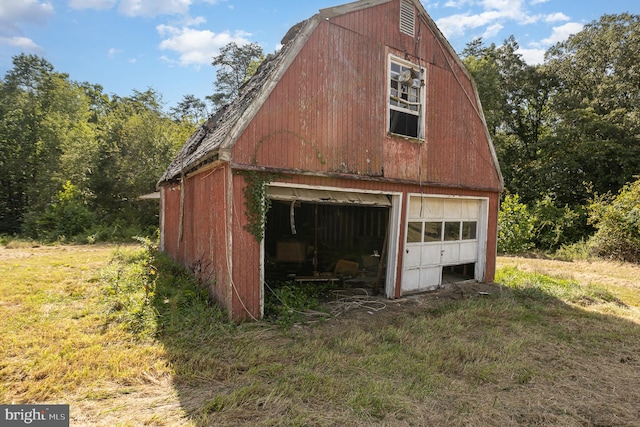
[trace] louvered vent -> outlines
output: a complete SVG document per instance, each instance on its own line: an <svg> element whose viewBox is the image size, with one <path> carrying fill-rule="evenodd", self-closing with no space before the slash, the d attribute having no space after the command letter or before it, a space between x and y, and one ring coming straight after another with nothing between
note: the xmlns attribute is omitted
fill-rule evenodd
<svg viewBox="0 0 640 427"><path fill-rule="evenodd" d="M415 8L412 1L408 0L400 0L400 31L413 37L415 33Z"/></svg>

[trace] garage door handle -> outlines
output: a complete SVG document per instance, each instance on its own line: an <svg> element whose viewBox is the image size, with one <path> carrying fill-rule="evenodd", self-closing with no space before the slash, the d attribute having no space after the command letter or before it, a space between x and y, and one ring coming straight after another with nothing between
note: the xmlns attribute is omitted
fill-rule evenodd
<svg viewBox="0 0 640 427"><path fill-rule="evenodd" d="M407 255L409 252L409 250L407 248L406 251Z"/></svg>

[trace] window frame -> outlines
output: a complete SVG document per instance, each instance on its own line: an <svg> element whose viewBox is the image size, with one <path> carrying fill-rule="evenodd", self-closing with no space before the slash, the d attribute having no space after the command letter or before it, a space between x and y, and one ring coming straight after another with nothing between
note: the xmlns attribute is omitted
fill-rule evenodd
<svg viewBox="0 0 640 427"><path fill-rule="evenodd" d="M388 135L397 136L407 139L412 139L424 141L425 115L425 78L425 69L419 65L403 59L392 54L389 54L387 65L387 120L386 125ZM417 117L417 129L416 136L395 132L392 129L392 110L399 113ZM412 80L420 83L417 87L413 83L411 86L401 83L398 78L393 78L410 69L418 72L418 77ZM408 87L407 98L399 96L403 87ZM409 95L412 89L418 90L417 96ZM400 72L392 70L393 64L399 66ZM417 110L411 108L410 105L415 105ZM399 104L405 104L410 107L404 107ZM399 105L393 105L394 100ZM397 89L393 87L396 82Z"/></svg>
<svg viewBox="0 0 640 427"><path fill-rule="evenodd" d="M423 244L436 244L458 242L467 242L478 241L478 219L444 219L440 220L428 219L421 219L415 218L409 220L407 224L407 235L404 242L408 245ZM428 237L426 232L433 227L426 224L439 224L437 228L440 234L439 238ZM455 232L456 237L452 239L447 233L447 225L451 226L455 224L456 227ZM467 237L465 231L465 224L469 227L468 230L471 237ZM419 223L419 229L415 226ZM420 240L415 238L420 236Z"/></svg>

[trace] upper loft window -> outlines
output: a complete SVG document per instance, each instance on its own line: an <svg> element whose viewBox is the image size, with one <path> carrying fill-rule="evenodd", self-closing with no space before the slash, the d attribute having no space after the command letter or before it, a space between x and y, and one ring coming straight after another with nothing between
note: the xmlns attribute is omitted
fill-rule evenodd
<svg viewBox="0 0 640 427"><path fill-rule="evenodd" d="M422 71L418 66L395 58L390 58L389 65L389 132L393 134L419 139L423 139L424 107L423 80Z"/></svg>
<svg viewBox="0 0 640 427"><path fill-rule="evenodd" d="M400 30L401 32L414 37L415 33L415 8L413 2L409 0L400 0Z"/></svg>

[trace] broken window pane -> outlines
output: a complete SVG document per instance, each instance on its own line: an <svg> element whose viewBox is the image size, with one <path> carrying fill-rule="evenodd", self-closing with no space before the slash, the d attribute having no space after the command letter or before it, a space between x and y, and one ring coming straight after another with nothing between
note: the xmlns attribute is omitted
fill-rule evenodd
<svg viewBox="0 0 640 427"><path fill-rule="evenodd" d="M390 132L395 134L404 135L415 138L419 137L418 136L418 116L400 112L396 110L390 110Z"/></svg>
<svg viewBox="0 0 640 427"><path fill-rule="evenodd" d="M422 137L421 132L422 108L421 92L423 84L421 71L416 68L409 65L404 65L394 62L390 62L389 103L389 132L395 134L416 138Z"/></svg>

